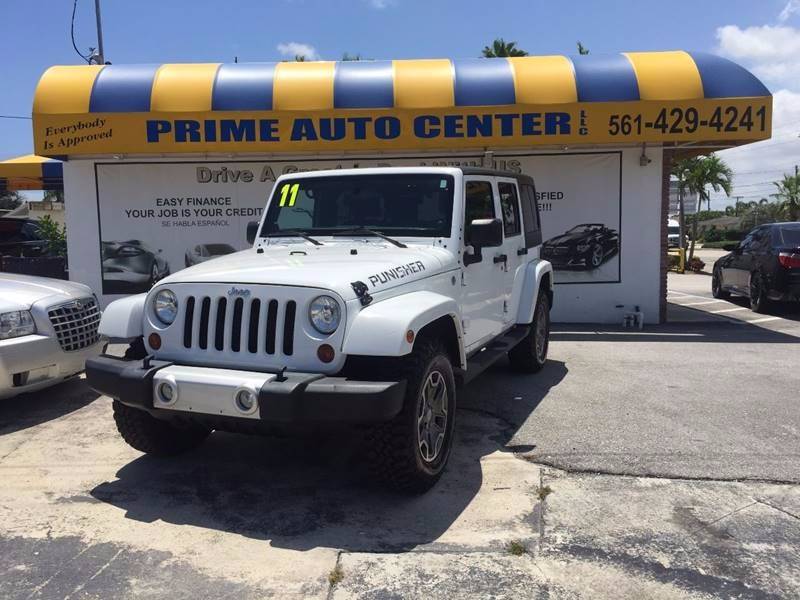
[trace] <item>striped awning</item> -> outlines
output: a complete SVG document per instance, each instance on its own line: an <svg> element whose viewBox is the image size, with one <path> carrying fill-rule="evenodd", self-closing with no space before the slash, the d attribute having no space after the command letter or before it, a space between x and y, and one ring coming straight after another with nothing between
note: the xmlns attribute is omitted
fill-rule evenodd
<svg viewBox="0 0 800 600"><path fill-rule="evenodd" d="M38 190L63 190L63 170L61 161L35 155L26 155L0 162L0 192L7 191Z"/></svg>
<svg viewBox="0 0 800 600"><path fill-rule="evenodd" d="M315 145L333 149L457 146L572 143L609 143L616 135L609 117L641 117L633 136L628 132L615 141L696 141L710 137L738 142L769 137L772 98L766 87L747 70L726 59L707 54L677 51L575 56L538 56L490 59L256 63L77 66L53 66L42 77L36 90L33 113L37 152L51 156L93 153L156 152L309 150ZM662 109L690 110L688 129L670 120L652 125ZM293 135L296 118L315 119L313 135ZM757 132L747 125L746 106L754 112L763 107ZM730 131L724 109L735 107L736 129ZM219 120L259 119L254 125L221 124ZM334 126L317 119L344 119L343 134ZM382 116L395 117L400 126L384 120L376 131L373 121ZM460 131L469 115L473 115L472 136ZM551 116L549 131L546 114L569 113L569 122ZM224 126L234 130L226 137Z"/></svg>

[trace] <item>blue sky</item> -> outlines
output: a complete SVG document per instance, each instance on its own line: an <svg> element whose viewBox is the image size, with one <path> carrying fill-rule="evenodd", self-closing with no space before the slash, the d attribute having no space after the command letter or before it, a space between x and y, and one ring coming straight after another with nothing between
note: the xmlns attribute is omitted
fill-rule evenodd
<svg viewBox="0 0 800 600"><path fill-rule="evenodd" d="M768 180L800 159L800 0L661 0L565 1L407 0L317 0L139 1L104 0L102 5L106 59L116 63L210 62L281 60L299 51L315 58L338 59L346 52L374 59L476 56L495 36L511 40L532 54L572 54L578 39L594 53L640 50L686 49L711 51L726 55L754 70L776 95L774 124L776 140L731 151L725 155L740 174L736 194L754 196L769 188ZM52 64L81 64L69 41L72 0L3 0L0 48L4 57L0 115L30 115L33 90L41 73ZM0 159L32 152L30 121L0 119ZM82 51L95 44L93 0L79 0L76 21L76 41Z"/></svg>

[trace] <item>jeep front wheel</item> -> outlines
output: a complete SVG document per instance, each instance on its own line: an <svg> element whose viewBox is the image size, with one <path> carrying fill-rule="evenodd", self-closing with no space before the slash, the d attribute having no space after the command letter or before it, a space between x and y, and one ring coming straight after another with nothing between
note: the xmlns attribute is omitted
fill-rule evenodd
<svg viewBox="0 0 800 600"><path fill-rule="evenodd" d="M113 404L114 418L118 431L126 442L135 449L150 455L162 457L176 455L195 448L201 444L210 433L209 429L197 426L176 427L165 421L159 420L144 411L127 406L114 399Z"/></svg>
<svg viewBox="0 0 800 600"><path fill-rule="evenodd" d="M405 492L420 493L427 491L437 482L445 468L452 446L455 421L456 399L455 381L450 360L444 348L438 341L419 339L412 354L404 360L402 371L407 384L403 408L393 420L375 427L367 437L367 442L372 472L381 482L394 489Z"/></svg>
<svg viewBox="0 0 800 600"><path fill-rule="evenodd" d="M550 322L550 305L548 295L540 292L534 312L534 320L526 337L508 353L511 366L516 371L527 373L534 373L540 371L545 366L549 344Z"/></svg>

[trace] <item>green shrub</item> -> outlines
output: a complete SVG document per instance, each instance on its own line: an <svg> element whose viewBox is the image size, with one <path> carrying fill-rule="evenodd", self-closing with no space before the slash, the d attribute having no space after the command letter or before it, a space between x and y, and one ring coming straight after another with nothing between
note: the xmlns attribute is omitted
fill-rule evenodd
<svg viewBox="0 0 800 600"><path fill-rule="evenodd" d="M57 256L66 257L67 249L66 234L65 227L60 225L53 220L50 215L45 215L37 221L38 232L41 238L47 242L48 252L49 256Z"/></svg>
<svg viewBox="0 0 800 600"><path fill-rule="evenodd" d="M686 268L694 272L701 272L705 266L705 262L698 257L694 257L687 263Z"/></svg>
<svg viewBox="0 0 800 600"><path fill-rule="evenodd" d="M679 270L680 264L680 259L679 255L675 254L668 254L667 259L668 257L668 264L667 266L668 270L675 270L675 271Z"/></svg>

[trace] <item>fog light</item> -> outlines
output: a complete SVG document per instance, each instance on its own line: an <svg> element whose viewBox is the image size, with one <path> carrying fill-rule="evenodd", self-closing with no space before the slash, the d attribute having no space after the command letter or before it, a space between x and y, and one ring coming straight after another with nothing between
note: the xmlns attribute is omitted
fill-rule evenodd
<svg viewBox="0 0 800 600"><path fill-rule="evenodd" d="M256 395L252 390L246 389L241 389L236 392L234 399L237 409L246 414L254 412L257 407L257 399Z"/></svg>
<svg viewBox="0 0 800 600"><path fill-rule="evenodd" d="M335 352L332 346L327 344L323 344L318 347L317 354L320 361L324 363L329 363L333 361L335 356Z"/></svg>
<svg viewBox="0 0 800 600"><path fill-rule="evenodd" d="M161 346L161 339L159 334L155 333L151 333L148 337L148 345L154 350L159 350Z"/></svg>
<svg viewBox="0 0 800 600"><path fill-rule="evenodd" d="M177 398L177 394L175 389L172 384L167 382L163 382L158 385L157 389L159 400L164 404L171 404L175 402Z"/></svg>

